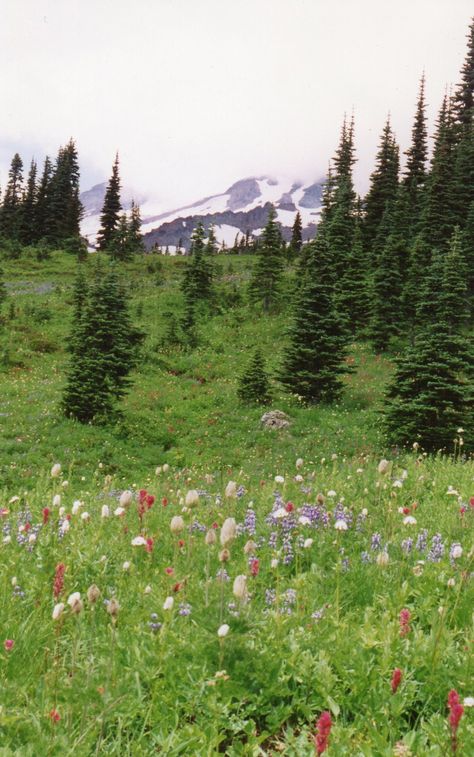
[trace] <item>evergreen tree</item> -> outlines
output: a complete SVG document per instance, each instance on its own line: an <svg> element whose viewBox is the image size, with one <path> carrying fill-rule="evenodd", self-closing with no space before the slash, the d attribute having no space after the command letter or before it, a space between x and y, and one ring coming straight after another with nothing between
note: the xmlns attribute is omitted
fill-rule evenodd
<svg viewBox="0 0 474 757"><path fill-rule="evenodd" d="M272 204L269 211L267 223L262 234L262 241L257 252L257 258L249 288L249 296L252 303L262 305L264 311L268 312L276 307L280 298L284 267L281 249L281 233L276 221L276 211Z"/></svg>
<svg viewBox="0 0 474 757"><path fill-rule="evenodd" d="M25 195L22 203L21 210L20 241L25 245L29 245L35 243L37 221L36 220L36 212L37 190L36 182L37 166L33 159L30 166Z"/></svg>
<svg viewBox="0 0 474 757"><path fill-rule="evenodd" d="M265 368L265 362L261 350L257 348L244 374L240 377L237 394L241 401L250 404L263 404L269 402L270 398L270 387L268 377Z"/></svg>
<svg viewBox="0 0 474 757"><path fill-rule="evenodd" d="M470 205L465 225L461 239L462 252L463 252L465 268L467 272L467 290L468 296L471 302L471 309L474 309L474 200Z"/></svg>
<svg viewBox="0 0 474 757"><path fill-rule="evenodd" d="M353 118L349 124L344 119L339 145L333 159L334 169L330 171L324 195L324 202L328 206L323 208L318 233L323 233L332 253L335 281L340 281L349 255L352 247L356 216L356 195L354 189L352 173L355 161L354 150L354 123Z"/></svg>
<svg viewBox="0 0 474 757"><path fill-rule="evenodd" d="M9 177L3 200L0 217L0 232L5 238L13 240L19 240L21 231L21 215L22 201L23 179L23 163L20 156L17 152L13 157L9 171Z"/></svg>
<svg viewBox="0 0 474 757"><path fill-rule="evenodd" d="M350 252L346 259L345 267L337 291L337 309L345 321L351 334L355 335L359 334L367 322L369 316L370 308L368 285L367 257L363 245L362 233L359 222L357 222L352 245Z"/></svg>
<svg viewBox="0 0 474 757"><path fill-rule="evenodd" d="M51 184L53 171L53 167L50 158L46 156L42 175L38 186L35 210L36 228L34 236L34 242L51 239L54 235L54 222L51 205Z"/></svg>
<svg viewBox="0 0 474 757"><path fill-rule="evenodd" d="M461 332L469 324L470 316L470 305L467 295L467 273L462 248L461 233L459 227L455 227L450 242L448 251L443 258L443 279L440 299L441 315L450 334Z"/></svg>
<svg viewBox="0 0 474 757"><path fill-rule="evenodd" d="M118 224L108 245L107 251L111 258L116 261L125 261L130 259L133 254L132 244L130 236L130 227L129 222L125 213L122 213L119 219Z"/></svg>
<svg viewBox="0 0 474 757"><path fill-rule="evenodd" d="M471 205L474 201L474 121L469 125L465 125L462 130L460 138L454 148L454 153L453 157L454 165L453 189L452 198L454 219L456 223L462 227L466 224L468 211Z"/></svg>
<svg viewBox="0 0 474 757"><path fill-rule="evenodd" d="M302 244L302 221L301 216L299 210L296 214L292 229L292 234L288 249L288 256L290 261L294 260L294 258L298 256L301 250Z"/></svg>
<svg viewBox="0 0 474 757"><path fill-rule="evenodd" d="M413 239L419 230L420 221L423 199L423 192L427 177L427 166L428 153L425 92L425 76L421 80L416 112L412 132L412 142L410 147L405 153L407 161L402 185L407 195L407 223L409 239Z"/></svg>
<svg viewBox="0 0 474 757"><path fill-rule="evenodd" d="M132 200L128 230L129 243L130 249L133 254L143 252L145 248L141 231L141 226L142 224L139 206Z"/></svg>
<svg viewBox="0 0 474 757"><path fill-rule="evenodd" d="M75 290L75 309L73 327L70 342L71 359L62 403L65 414L84 423L110 420L114 416L117 401L123 397L129 386L129 374L137 360L137 348L144 335L131 324L125 293L113 269L105 273L98 266L87 294L82 293L78 277Z"/></svg>
<svg viewBox="0 0 474 757"><path fill-rule="evenodd" d="M82 205L79 198L80 190L79 184L80 180L80 175L77 150L73 139L71 139L66 146L59 149L53 174L49 186L49 238L52 243L60 245L66 240L80 237L80 223L83 213Z"/></svg>
<svg viewBox="0 0 474 757"><path fill-rule="evenodd" d="M431 250L419 234L410 250L405 281L401 301L401 311L403 322L407 329L407 333L412 344L413 344L421 307L423 290L426 273L430 266L431 256Z"/></svg>
<svg viewBox="0 0 474 757"><path fill-rule="evenodd" d="M204 255L217 255L217 242L215 234L214 227L211 225L208 230L208 234L207 241L204 248Z"/></svg>
<svg viewBox="0 0 474 757"><path fill-rule="evenodd" d="M396 200L398 192L399 149L392 131L389 118L387 120L382 133L380 146L376 156L376 167L370 178L370 185L368 193L365 199L365 215L363 229L365 247L367 251L371 252L388 204L392 204Z"/></svg>
<svg viewBox="0 0 474 757"><path fill-rule="evenodd" d="M402 445L418 442L428 451L451 450L459 426L467 430L467 449L474 447L474 355L469 335L464 334L461 319L453 313L462 298L461 274L457 268L460 259L458 234L456 233L447 257L436 251L427 275L420 311L419 329L412 344L398 360L395 376L387 395L388 403L385 412L385 420L390 439L394 443ZM446 261L450 254L451 262Z"/></svg>
<svg viewBox="0 0 474 757"><path fill-rule="evenodd" d="M112 243L113 238L119 224L120 214L122 208L120 198L119 158L117 153L112 169L112 173L106 189L102 211L100 219L101 225L97 238L98 249L101 251L107 250L108 246Z"/></svg>
<svg viewBox="0 0 474 757"><path fill-rule="evenodd" d="M455 177L455 127L450 102L445 95L438 119L430 174L427 183L425 198L421 220L421 228L424 240L434 249L445 250L447 246L456 222L456 215L454 207Z"/></svg>
<svg viewBox="0 0 474 757"><path fill-rule="evenodd" d="M190 256L185 269L182 284L182 288L187 300L195 304L199 300L211 300L214 294L212 281L213 275L211 264L205 253L205 231L202 222L199 222L193 233L191 240Z"/></svg>
<svg viewBox="0 0 474 757"><path fill-rule="evenodd" d="M334 299L333 286L324 279L324 272L328 270L329 265L322 250L312 245L308 259L307 270L301 285L297 292L292 324L288 332L289 344L284 353L283 362L279 377L280 381L291 391L310 403L329 402L337 398L342 390L341 375L349 370L345 362L347 341L343 324L334 307Z"/></svg>
<svg viewBox="0 0 474 757"><path fill-rule="evenodd" d="M455 114L457 122L463 127L469 128L473 125L474 117L474 17L470 25L468 35L468 48L466 56L461 72L461 81L456 91L455 98Z"/></svg>
<svg viewBox="0 0 474 757"><path fill-rule="evenodd" d="M384 245L376 260L376 264L373 273L371 289L371 315L369 329L369 337L376 351L383 351L388 348L391 337L397 334L399 330L402 286L400 271L400 240L392 233L387 236ZM388 206L385 216L385 220L380 227L390 229L392 215Z"/></svg>

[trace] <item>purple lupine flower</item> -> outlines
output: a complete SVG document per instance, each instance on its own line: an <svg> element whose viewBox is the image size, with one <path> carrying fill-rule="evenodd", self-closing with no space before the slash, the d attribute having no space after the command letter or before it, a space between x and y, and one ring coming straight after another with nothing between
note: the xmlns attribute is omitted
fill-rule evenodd
<svg viewBox="0 0 474 757"><path fill-rule="evenodd" d="M255 535L256 531L256 516L254 510L248 507L245 517L244 522L244 527L246 531L249 535Z"/></svg>
<svg viewBox="0 0 474 757"><path fill-rule="evenodd" d="M184 617L190 615L192 611L192 607L189 603L181 602L179 605L179 609L178 611L179 615Z"/></svg>
<svg viewBox="0 0 474 757"><path fill-rule="evenodd" d="M405 538L401 543L401 548L403 552L407 555L411 553L413 548L413 539L411 538Z"/></svg>
<svg viewBox="0 0 474 757"><path fill-rule="evenodd" d="M148 622L148 626L153 633L157 633L160 629L162 627L162 623L158 622L158 615L155 613L151 613L150 618L152 619Z"/></svg>
<svg viewBox="0 0 474 757"><path fill-rule="evenodd" d="M431 548L427 556L427 560L431 562L440 562L444 554L445 549L441 534L438 533L433 536L431 543Z"/></svg>
<svg viewBox="0 0 474 757"><path fill-rule="evenodd" d="M371 542L371 549L372 551L376 551L381 549L381 537L380 533L377 532L372 535Z"/></svg>
<svg viewBox="0 0 474 757"><path fill-rule="evenodd" d="M418 552L423 552L426 550L427 546L427 541L428 531L424 528L418 535L416 543L416 548Z"/></svg>
<svg viewBox="0 0 474 757"><path fill-rule="evenodd" d="M276 591L273 589L266 589L265 592L265 603L268 605L272 605L275 603L276 599Z"/></svg>

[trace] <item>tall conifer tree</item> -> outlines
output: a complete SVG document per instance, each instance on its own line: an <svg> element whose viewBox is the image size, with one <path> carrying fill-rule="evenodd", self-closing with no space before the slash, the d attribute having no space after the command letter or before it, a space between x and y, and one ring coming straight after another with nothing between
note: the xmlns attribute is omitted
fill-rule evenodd
<svg viewBox="0 0 474 757"><path fill-rule="evenodd" d="M412 130L412 140L410 148L406 152L407 160L402 185L407 194L407 213L408 217L406 223L410 241L414 238L419 230L423 199L423 193L427 177L427 166L428 152L425 92L425 78L423 74L420 85L419 94L414 122Z"/></svg>
<svg viewBox="0 0 474 757"><path fill-rule="evenodd" d="M18 240L21 233L21 217L23 182L23 161L17 152L12 160L8 176L9 176L3 200L0 217L0 232L6 239Z"/></svg>
<svg viewBox="0 0 474 757"><path fill-rule="evenodd" d="M347 338L342 320L338 315L334 305L334 288L325 276L330 264L323 252L314 245L310 245L306 274L302 283L296 294L296 301L291 325L288 332L289 344L284 353L279 379L288 389L310 403L331 402L339 396L342 390L341 375L349 371L345 362Z"/></svg>
<svg viewBox="0 0 474 757"><path fill-rule="evenodd" d="M365 210L363 229L365 247L367 251L371 252L388 204L392 203L396 200L398 191L399 155L399 149L392 131L389 118L387 120L382 133L380 146L376 156L376 167L371 176L369 190L364 202Z"/></svg>
<svg viewBox="0 0 474 757"><path fill-rule="evenodd" d="M121 186L119 172L119 157L117 152L112 169L112 173L107 186L101 215L100 219L101 225L97 238L98 249L102 251L107 250L108 246L112 243L114 235L119 225L120 214L122 209L120 197L120 192Z"/></svg>
<svg viewBox="0 0 474 757"><path fill-rule="evenodd" d="M37 189L36 181L37 169L36 161L32 160L29 171L26 190L21 209L21 218L20 241L25 245L29 245L35 242L37 222L36 215Z"/></svg>
<svg viewBox="0 0 474 757"><path fill-rule="evenodd" d="M276 211L272 205L269 212L268 220L263 232L261 243L257 251L255 267L249 289L250 300L255 304L263 305L264 312L268 312L276 307L280 299L283 274L283 259L281 247L281 233L276 221Z"/></svg>

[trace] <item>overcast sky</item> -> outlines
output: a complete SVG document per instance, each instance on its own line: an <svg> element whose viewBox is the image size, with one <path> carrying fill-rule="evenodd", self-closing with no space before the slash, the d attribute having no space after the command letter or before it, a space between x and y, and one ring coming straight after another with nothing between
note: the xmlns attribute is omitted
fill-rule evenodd
<svg viewBox="0 0 474 757"><path fill-rule="evenodd" d="M366 189L380 132L389 110L403 151L408 146L420 75L426 70L430 122L434 121L446 85L457 82L466 50L466 35L473 10L472 0L132 0L0 0L0 184L4 187L10 159L17 149L28 164L33 154L39 160L73 136L79 149L83 190L109 176L116 149L120 153L122 181L139 191L151 193L166 207L225 190L233 181L250 175L275 174L309 181L322 176L336 147L344 112L355 113L357 154L356 180L360 192Z"/></svg>

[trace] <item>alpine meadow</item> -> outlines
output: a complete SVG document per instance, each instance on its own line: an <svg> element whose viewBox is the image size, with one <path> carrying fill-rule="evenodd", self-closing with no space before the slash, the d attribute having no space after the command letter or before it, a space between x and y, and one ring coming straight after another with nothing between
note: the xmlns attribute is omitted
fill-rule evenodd
<svg viewBox="0 0 474 757"><path fill-rule="evenodd" d="M128 197L121 146L109 145L110 180L81 193L80 141L67 136L54 157L25 155L23 132L0 182L0 757L84 756L287 757L467 757L474 752L474 21L467 20L467 49L458 49L458 79L441 100L435 124L430 125L426 94L431 72L414 72L410 144L400 146L391 117L373 127L381 135L364 192L357 189L358 109L343 118L324 181L283 186L267 176L242 180L220 194L168 213L148 212L137 191ZM138 102L123 88L124 110Z"/></svg>

